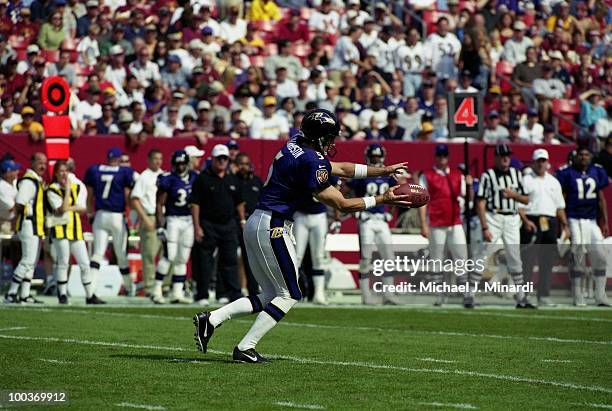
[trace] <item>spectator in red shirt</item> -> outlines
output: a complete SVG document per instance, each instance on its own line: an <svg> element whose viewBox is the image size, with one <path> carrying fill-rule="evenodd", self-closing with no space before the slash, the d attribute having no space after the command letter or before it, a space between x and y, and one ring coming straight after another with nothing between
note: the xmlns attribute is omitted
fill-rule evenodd
<svg viewBox="0 0 612 411"><path fill-rule="evenodd" d="M8 37L11 33L14 25L10 17L10 15L7 11L8 2L6 0L2 0L0 3L0 34L4 36L4 37Z"/></svg>
<svg viewBox="0 0 612 411"><path fill-rule="evenodd" d="M23 37L24 41L31 43L35 43L37 38L40 26L38 22L31 20L31 12L29 8L25 7L21 9L20 14L21 17L13 27L12 34Z"/></svg>
<svg viewBox="0 0 612 411"><path fill-rule="evenodd" d="M276 40L287 40L293 43L300 41L306 43L309 41L309 30L306 23L301 22L300 17L300 11L296 9L297 10L292 10L291 14L289 18L278 23L277 28L278 26Z"/></svg>

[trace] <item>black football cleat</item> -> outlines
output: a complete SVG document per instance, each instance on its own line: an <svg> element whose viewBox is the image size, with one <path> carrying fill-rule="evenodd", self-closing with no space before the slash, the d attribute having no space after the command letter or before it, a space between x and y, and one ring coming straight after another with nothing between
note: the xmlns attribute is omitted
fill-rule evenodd
<svg viewBox="0 0 612 411"><path fill-rule="evenodd" d="M516 308L519 309L536 309L538 308L529 302L530 301L525 300L520 302L519 301L516 305Z"/></svg>
<svg viewBox="0 0 612 411"><path fill-rule="evenodd" d="M203 353L207 353L207 347L208 343L214 332L214 328L209 320L210 316L210 312L201 312L196 314L193 318L193 323L195 327L194 340L196 341L196 345L199 351Z"/></svg>
<svg viewBox="0 0 612 411"><path fill-rule="evenodd" d="M271 362L269 360L263 357L252 348L244 351L239 350L237 346L233 349L233 360L237 362L250 363L258 363L262 364Z"/></svg>
<svg viewBox="0 0 612 411"><path fill-rule="evenodd" d="M4 303L7 304L20 304L20 300L18 296L15 294L8 294L8 292L5 296Z"/></svg>
<svg viewBox="0 0 612 411"><path fill-rule="evenodd" d="M65 295L61 295L58 297L58 301L60 305L67 305L68 303L68 297Z"/></svg>
<svg viewBox="0 0 612 411"><path fill-rule="evenodd" d="M99 305L106 304L106 302L100 299L94 294L90 298L86 298L86 304L89 305Z"/></svg>
<svg viewBox="0 0 612 411"><path fill-rule="evenodd" d="M611 304L607 302L599 302L595 305L598 307L611 307Z"/></svg>
<svg viewBox="0 0 612 411"><path fill-rule="evenodd" d="M464 308L469 309L473 309L475 308L477 304L475 302L473 297L465 297L463 301L463 304Z"/></svg>
<svg viewBox="0 0 612 411"><path fill-rule="evenodd" d="M20 301L22 304L26 304L28 305L32 304L36 305L39 304L43 304L43 301L38 300L31 295L29 295L29 296L25 298L21 298Z"/></svg>

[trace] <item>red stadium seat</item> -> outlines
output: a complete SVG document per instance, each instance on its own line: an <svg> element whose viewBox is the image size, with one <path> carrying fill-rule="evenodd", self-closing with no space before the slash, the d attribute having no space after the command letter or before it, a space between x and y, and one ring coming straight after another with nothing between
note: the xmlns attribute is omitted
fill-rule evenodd
<svg viewBox="0 0 612 411"><path fill-rule="evenodd" d="M513 73L514 67L511 63L507 61L502 60L497 63L496 68L496 74L499 80L500 87L503 94L508 94L513 87L511 83L507 79L511 77L512 73Z"/></svg>
<svg viewBox="0 0 612 411"><path fill-rule="evenodd" d="M78 43L78 41L74 39L70 38L66 38L62 43L61 48L63 50L68 50L72 51L76 50Z"/></svg>
<svg viewBox="0 0 612 411"><path fill-rule="evenodd" d="M60 50L42 50L42 55L44 59L51 63L55 63L59 61L60 55Z"/></svg>
<svg viewBox="0 0 612 411"><path fill-rule="evenodd" d="M554 114L558 133L570 138L574 136L575 129L574 125L566 119L576 122L579 114L580 114L580 101L577 99L553 99L552 104L553 116ZM561 119L559 116L565 117Z"/></svg>

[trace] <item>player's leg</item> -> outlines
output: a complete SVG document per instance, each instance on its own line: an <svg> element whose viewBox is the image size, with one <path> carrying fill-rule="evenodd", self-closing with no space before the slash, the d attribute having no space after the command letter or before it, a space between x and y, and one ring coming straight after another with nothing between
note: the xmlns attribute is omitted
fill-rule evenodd
<svg viewBox="0 0 612 411"><path fill-rule="evenodd" d="M507 264L508 271L512 278L515 285L522 286L524 282L522 267L522 262L520 252L520 227L521 221L519 215L514 215L512 216L504 216L504 228L502 238L504 244L504 248L506 252ZM527 302L525 291L518 291L516 294L517 308L534 308L536 307Z"/></svg>
<svg viewBox="0 0 612 411"><path fill-rule="evenodd" d="M271 274L276 284L275 296L264 308L249 331L238 345L234 351L234 359L247 362L260 362L259 358L253 361L252 355L260 357L255 351L255 347L262 337L273 328L302 297L298 282L295 248L283 220L265 215L265 220L270 221L265 226L272 230L258 230L258 237L266 264L270 267ZM277 235L278 229L283 228L283 235Z"/></svg>
<svg viewBox="0 0 612 411"><path fill-rule="evenodd" d="M186 298L184 287L187 271L187 265L193 244L194 244L194 231L191 217L180 220L180 238L177 239L177 248L175 257L173 261L172 294L171 303L180 303L187 304L192 302L191 300Z"/></svg>
<svg viewBox="0 0 612 411"><path fill-rule="evenodd" d="M307 223L307 215L306 215L297 211L294 215L293 234L296 242L295 249L296 247L297 261L298 267L301 266L302 261L307 247L308 246L309 230Z"/></svg>
<svg viewBox="0 0 612 411"><path fill-rule="evenodd" d="M81 275L81 281L85 291L87 304L105 304L105 302L99 299L94 293L94 285L90 270L90 261L87 250L86 244L84 240L76 240L70 242L71 253L79 267Z"/></svg>
<svg viewBox="0 0 612 411"><path fill-rule="evenodd" d="M606 256L603 241L604 239L600 228L595 220L589 220L590 242L589 240L588 251L590 256L595 286L595 304L598 306L610 306L606 293Z"/></svg>
<svg viewBox="0 0 612 411"><path fill-rule="evenodd" d="M381 257L385 260L394 260L395 256L392 237L387 221L377 220L373 222L375 227L374 236L374 241ZM395 298L395 293L387 291L383 293L383 304L396 305L400 303ZM383 275L382 281L384 285L394 285L394 276L390 275Z"/></svg>
<svg viewBox="0 0 612 411"><path fill-rule="evenodd" d="M17 292L20 288L19 298L23 300L26 299L33 301L30 297L30 290L31 280L39 257L40 247L40 238L34 235L32 223L30 220L25 220L21 229L18 234L20 241L22 255L18 265L15 269L13 277L6 301L9 302L18 302Z"/></svg>
<svg viewBox="0 0 612 411"><path fill-rule="evenodd" d="M452 259L456 262L467 262L468 259L467 244L465 233L462 224L458 224L449 228L446 244ZM464 294L464 306L471 309L474 305L473 294L470 287L470 272L466 272L460 275L456 272L457 278L457 283L466 285L468 290Z"/></svg>
<svg viewBox="0 0 612 411"><path fill-rule="evenodd" d="M324 270L325 248L325 241L327 233L327 217L325 212L311 216L312 222L312 226L309 232L308 240L312 262L312 276L314 291L313 302L316 304L327 304L325 296L325 274ZM296 246L296 254L297 252L297 244ZM297 258L299 262L299 254Z"/></svg>
<svg viewBox="0 0 612 411"><path fill-rule="evenodd" d="M442 266L439 262L443 261L445 248L449 231L449 227L432 227L430 231L430 237L429 241L430 245L429 250L429 259L434 262L434 267L437 268ZM432 283L435 285L442 283L444 278L444 273L441 271L432 273ZM442 306L445 299L445 294L442 292L436 294L436 298L434 304L436 306Z"/></svg>
<svg viewBox="0 0 612 411"><path fill-rule="evenodd" d="M109 238L109 228L110 224L109 213L105 211L98 211L95 216L92 228L93 234L93 246L92 255L90 263L90 272L93 282L98 274L108 246Z"/></svg>
<svg viewBox="0 0 612 411"><path fill-rule="evenodd" d="M111 222L111 230L113 249L114 250L120 272L122 276L125 289L128 296L134 296L136 290L130 274L127 256L127 243L128 231L124 219L124 215L121 213L110 213Z"/></svg>
<svg viewBox="0 0 612 411"><path fill-rule="evenodd" d="M66 239L59 239L55 238L51 240L51 245L55 259L54 262L54 269L57 280L58 293L59 304L68 304L67 295L67 290L68 276L70 252L70 242Z"/></svg>
<svg viewBox="0 0 612 411"><path fill-rule="evenodd" d="M165 278L169 273L173 262L176 258L178 247L178 241L181 234L179 221L174 217L168 217L166 220L166 233L165 237L162 241L162 251L158 263L155 276L155 282L151 300L157 304L164 304L166 301L163 296L162 288Z"/></svg>
<svg viewBox="0 0 612 411"><path fill-rule="evenodd" d="M270 270L269 265L265 259L259 237L259 231L269 229L269 216L257 210L248 220L244 228L244 239L253 273L262 290L261 294L254 296L242 297L211 312L204 312L194 315L194 324L196 328L195 338L200 351L206 352L208 342L213 335L214 329L230 319L254 313L260 313L276 294L277 286Z"/></svg>
<svg viewBox="0 0 612 411"><path fill-rule="evenodd" d="M570 272L573 302L574 306L585 306L584 295L581 288L581 279L584 275L584 268L586 264L586 251L585 238L582 225L583 220L570 218L569 221L569 226L571 238L571 254L572 262Z"/></svg>
<svg viewBox="0 0 612 411"><path fill-rule="evenodd" d="M374 303L370 286L370 274L372 270L372 255L374 248L374 231L371 220L359 221L359 233L360 253L361 255L359 265L359 284L362 294L362 303L368 305Z"/></svg>

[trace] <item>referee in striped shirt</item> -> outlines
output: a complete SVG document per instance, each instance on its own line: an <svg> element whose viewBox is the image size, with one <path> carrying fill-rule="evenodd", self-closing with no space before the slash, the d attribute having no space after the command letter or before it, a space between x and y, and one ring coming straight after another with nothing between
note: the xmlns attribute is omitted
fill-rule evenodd
<svg viewBox="0 0 612 411"><path fill-rule="evenodd" d="M523 285L523 276L520 249L520 233L521 221L518 211L518 203L528 204L529 199L524 190L521 172L517 169L510 166L512 152L509 146L505 144L498 144L495 150L494 167L485 171L480 178L478 190L476 197L476 205L483 232L484 241L494 245L501 239L505 247L508 271L512 277L515 285ZM516 293L517 308L535 308L535 306L529 303L524 292L520 291Z"/></svg>

